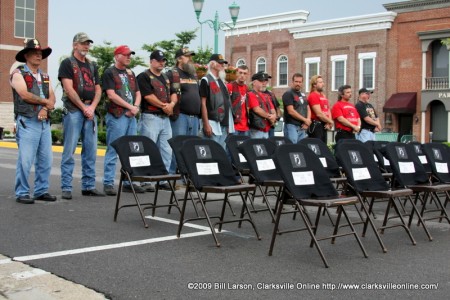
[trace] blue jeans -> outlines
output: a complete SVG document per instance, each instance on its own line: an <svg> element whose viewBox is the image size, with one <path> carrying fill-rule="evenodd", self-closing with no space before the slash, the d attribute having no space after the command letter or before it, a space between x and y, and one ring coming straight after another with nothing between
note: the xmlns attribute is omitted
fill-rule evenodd
<svg viewBox="0 0 450 300"><path fill-rule="evenodd" d="M15 198L23 196L30 195L30 188L28 180L33 162L35 166L34 195L36 197L48 192L49 186L49 179L53 160L52 145L50 122L43 121L38 121L37 116L29 118L18 115L17 120L16 140L18 145L18 157L16 169L15 184Z"/></svg>
<svg viewBox="0 0 450 300"><path fill-rule="evenodd" d="M269 132L265 132L255 129L250 129L250 134L251 138L261 138L268 139L269 137Z"/></svg>
<svg viewBox="0 0 450 300"><path fill-rule="evenodd" d="M97 152L97 119L95 116L93 121L86 119L81 111L78 110L74 112L69 112L63 117L64 139L64 148L61 163L61 187L62 191L71 191L72 187L73 171L75 163L74 154L80 135L82 140L81 163L82 169L82 190L90 190L95 188L95 168Z"/></svg>
<svg viewBox="0 0 450 300"><path fill-rule="evenodd" d="M153 140L158 147L160 151L166 170L169 170L172 158L172 150L168 142L168 141L172 136L172 131L169 117L156 115L155 114L143 113L140 118L138 128L140 135L146 136Z"/></svg>
<svg viewBox="0 0 450 300"><path fill-rule="evenodd" d="M226 126L221 126L220 125L222 134L220 135L216 135L213 133L210 138L206 136L202 133L203 134L203 138L207 139L211 139L213 140L222 146L225 151L227 151L226 145L225 141L228 135L228 127Z"/></svg>
<svg viewBox="0 0 450 300"><path fill-rule="evenodd" d="M375 134L369 130L365 129L363 129L358 133L356 135L356 139L361 141L362 142L371 141L375 141Z"/></svg>
<svg viewBox="0 0 450 300"><path fill-rule="evenodd" d="M178 119L175 121L170 121L172 130L172 135L173 137L181 135L185 135L198 136L199 130L199 120L198 116L193 116L180 113ZM173 154L169 171L170 174L175 174L177 166L175 157Z"/></svg>
<svg viewBox="0 0 450 300"><path fill-rule="evenodd" d="M307 135L306 130L302 129L301 127L296 125L290 124L285 123L284 132L284 137L288 138L294 144L296 144L301 140L307 137Z"/></svg>
<svg viewBox="0 0 450 300"><path fill-rule="evenodd" d="M246 131L237 131L237 130L233 133L232 133L233 135L242 136L250 136L250 130Z"/></svg>
<svg viewBox="0 0 450 300"><path fill-rule="evenodd" d="M130 118L124 115L116 119L112 114L108 113L106 115L106 127L107 125L106 136L107 148L104 161L104 175L103 184L113 186L116 172L117 154L114 148L110 146L112 142L121 137L127 135L137 135L137 123L135 117Z"/></svg>

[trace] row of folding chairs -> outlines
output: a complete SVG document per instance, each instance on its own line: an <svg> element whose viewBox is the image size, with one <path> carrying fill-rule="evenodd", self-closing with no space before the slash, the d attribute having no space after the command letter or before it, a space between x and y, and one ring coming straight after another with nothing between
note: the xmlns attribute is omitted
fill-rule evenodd
<svg viewBox="0 0 450 300"><path fill-rule="evenodd" d="M414 239L409 228L415 214L431 241L424 219L425 206L428 201L434 201L439 213L437 218L449 220L445 210L450 186L443 183L414 183L399 181L400 175L415 168L414 175L419 167L423 167L413 145L391 143L384 148L397 183L404 186L393 188L383 175L369 148L361 143L340 143L335 150L335 157L321 140L308 139L296 145L290 144L285 140L278 142L261 139L229 138L227 144L233 164L229 162L229 155L221 146L213 141L189 136L179 136L169 141L177 160L179 175L168 175L156 146L150 139L142 136L124 136L113 143L122 165L114 218L116 222L118 212L122 207L137 206L145 226L147 227L143 211L149 208L153 209L153 215L158 206L176 207L181 212L177 234L179 237L184 224L189 221L206 220L216 245L221 246L215 230L221 231L224 224L232 222L249 222L260 240L260 236L247 201L252 207L258 189L274 224L269 254L272 255L277 235L297 231L307 231L311 237L310 246L315 246L325 266L329 265L318 242L322 240L331 240L333 244L336 238L349 235L354 237L366 258L367 254L352 221L347 214L346 207L360 205L357 209L360 216L360 223L364 224L363 237L369 225L373 230L383 251L387 251L380 236L387 228L401 226L415 245ZM131 181L153 181L157 182L154 202L142 204L133 191L135 203L120 206L120 191L124 180ZM292 205L301 217L304 227L284 230L280 226L280 220L285 211L282 207L287 204ZM318 226L324 211L328 212L330 208L336 208L332 234L324 237L318 237ZM387 203L383 226L376 227L371 215L375 199L384 199ZM161 180L169 180L172 191L168 205L157 205L158 185ZM239 217L230 219L224 215L228 206L231 210L230 195L238 195L242 205ZM206 203L219 199L209 198L208 194L222 194L222 208L218 216L209 214ZM445 148L439 148L440 154L435 148L431 148L431 154L442 159L435 167L442 171L445 163L448 168L449 155ZM175 180L185 179L186 187L181 207L174 191ZM399 198L412 206L408 222L404 220L404 206L397 205ZM186 219L186 207L188 202L192 202L197 217ZM275 188L275 206L270 206L267 187ZM401 222L389 225L391 207ZM315 219L311 217L306 207L317 207ZM440 203L438 192L446 193L446 203ZM341 222L342 216L346 221L345 226L349 228L343 232ZM344 182L345 188L339 191L336 185ZM356 195L347 197L350 188ZM197 203L202 207L200 212L196 209ZM421 212L417 207L417 203L422 205ZM407 153L399 159L398 155ZM212 219L219 219L214 224ZM250 179L244 180L245 175Z"/></svg>

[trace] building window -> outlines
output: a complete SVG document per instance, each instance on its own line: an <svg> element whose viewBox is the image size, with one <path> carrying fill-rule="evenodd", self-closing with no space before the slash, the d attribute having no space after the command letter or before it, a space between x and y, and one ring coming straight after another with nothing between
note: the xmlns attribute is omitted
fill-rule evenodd
<svg viewBox="0 0 450 300"><path fill-rule="evenodd" d="M246 65L246 63L244 59L238 59L236 63L236 67L243 66L241 65Z"/></svg>
<svg viewBox="0 0 450 300"><path fill-rule="evenodd" d="M346 82L346 65L347 55L337 55L335 56L331 56L332 68L332 89L333 91L337 91L339 87L345 84Z"/></svg>
<svg viewBox="0 0 450 300"><path fill-rule="evenodd" d="M320 65L320 57L308 57L310 58L305 58L305 68L306 72L304 75L304 82L305 91L309 93L310 78L315 75L319 75Z"/></svg>
<svg viewBox="0 0 450 300"><path fill-rule="evenodd" d="M288 60L287 56L283 55L279 57L278 62L278 86L287 86L288 84Z"/></svg>
<svg viewBox="0 0 450 300"><path fill-rule="evenodd" d="M375 87L375 64L376 52L371 52L369 53L360 53L358 57L360 61L360 72L359 85L360 87L364 87L368 89L374 89Z"/></svg>
<svg viewBox="0 0 450 300"><path fill-rule="evenodd" d="M35 0L15 0L15 22L14 26L15 33L15 37L20 38L35 38Z"/></svg>
<svg viewBox="0 0 450 300"><path fill-rule="evenodd" d="M257 59L256 64L256 72L266 72L266 59L263 57L261 57Z"/></svg>

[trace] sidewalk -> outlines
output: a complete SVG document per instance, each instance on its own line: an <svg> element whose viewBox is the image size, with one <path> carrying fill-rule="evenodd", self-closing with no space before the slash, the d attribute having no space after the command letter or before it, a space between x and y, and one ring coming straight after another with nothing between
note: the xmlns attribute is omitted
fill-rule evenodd
<svg viewBox="0 0 450 300"><path fill-rule="evenodd" d="M67 300L84 299L88 300L107 299L105 296L81 285L73 283L40 269L34 268L23 263L14 261L4 256L0 255L0 300L9 299L16 300L43 300L62 299Z"/></svg>
<svg viewBox="0 0 450 300"><path fill-rule="evenodd" d="M18 148L15 139L9 139L11 140L5 139L7 140L1 140L0 143L0 148L11 148L16 149ZM63 146L52 145L52 151L62 153L63 151ZM97 149L97 156L104 156L106 152L106 149ZM75 151L75 154L81 154L81 147L77 147Z"/></svg>

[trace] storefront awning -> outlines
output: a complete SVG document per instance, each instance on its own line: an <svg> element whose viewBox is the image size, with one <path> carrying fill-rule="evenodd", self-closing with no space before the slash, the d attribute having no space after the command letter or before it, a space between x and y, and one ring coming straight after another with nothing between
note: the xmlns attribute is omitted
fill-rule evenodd
<svg viewBox="0 0 450 300"><path fill-rule="evenodd" d="M398 93L394 94L388 99L383 108L383 112L398 113L414 114L416 112L417 92L406 92L404 93Z"/></svg>

